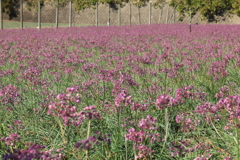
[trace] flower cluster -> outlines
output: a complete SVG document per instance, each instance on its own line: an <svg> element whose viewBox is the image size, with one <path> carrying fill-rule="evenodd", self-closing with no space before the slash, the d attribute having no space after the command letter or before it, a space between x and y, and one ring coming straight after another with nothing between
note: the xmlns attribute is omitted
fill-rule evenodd
<svg viewBox="0 0 240 160"><path fill-rule="evenodd" d="M171 157L179 156L183 156L187 153L192 152L195 150L192 148L190 148L190 143L188 141L182 140L183 141L175 142L171 142L171 147L169 147L169 149L171 152Z"/></svg>
<svg viewBox="0 0 240 160"><path fill-rule="evenodd" d="M71 124L78 126L82 124L85 119L90 119L88 120L95 119L101 119L101 115L96 109L94 106L85 107L84 110L84 111L77 112L77 107L75 106L71 106L64 103L55 103L57 102L50 104L48 108L47 114L50 115L56 116L62 118L64 122L64 125L67 126Z"/></svg>
<svg viewBox="0 0 240 160"><path fill-rule="evenodd" d="M195 160L208 160L213 156L210 154L206 155L207 156L203 155L197 157L193 159Z"/></svg>
<svg viewBox="0 0 240 160"><path fill-rule="evenodd" d="M85 149L86 150L90 150L92 146L92 145L97 143L97 139L94 137L89 137L89 138L82 140L76 143L75 147L78 148Z"/></svg>
<svg viewBox="0 0 240 160"><path fill-rule="evenodd" d="M96 109L97 108L93 106L85 107L83 110L83 111L78 112L77 110L77 106L71 104L76 104L80 103L81 100L80 99L79 89L77 86L73 86L66 89L66 91L67 93L58 94L56 98L59 101L55 101L51 103L48 107L48 109L47 114L50 115L56 116L62 118L64 122L64 125L67 126L71 124L77 126L81 125L84 120L87 119L101 119L101 115L100 114Z"/></svg>
<svg viewBox="0 0 240 160"><path fill-rule="evenodd" d="M53 149L52 149L48 151L44 151L42 150L46 147L38 144L34 144L32 145L26 149L23 149L19 150L15 149L12 151L9 150L7 154L3 155L3 160L16 159L32 160L33 159L51 160L58 160L63 158L63 154L61 152L62 149L58 149L54 152L57 152L53 154Z"/></svg>
<svg viewBox="0 0 240 160"><path fill-rule="evenodd" d="M120 105L126 106L130 105L132 102L132 98L131 100L132 97L127 95L126 91L124 90L122 90L115 98L115 105L118 107L122 106Z"/></svg>
<svg viewBox="0 0 240 160"><path fill-rule="evenodd" d="M145 158L152 155L154 152L154 150L153 150L147 146L146 145L145 143L147 142L150 144L160 141L159 137L160 137L159 133L153 133L159 128L157 127L153 127L156 125L157 119L152 117L149 115L145 118L147 119L141 119L138 124L138 129L133 128L127 129L128 134L125 134L125 139L134 143L134 150L138 150L138 155L136 155L135 159Z"/></svg>
<svg viewBox="0 0 240 160"><path fill-rule="evenodd" d="M195 145L193 145L193 141L195 140L191 139L187 139L189 140L184 140L173 142L171 142L171 147L169 147L169 149L171 152L171 157L183 157L190 153L198 150L200 151L204 151L205 153L209 153L211 151L212 147L208 144L207 144L200 142L199 144ZM209 154L207 155L211 157L211 154ZM204 157L203 155L202 157Z"/></svg>
<svg viewBox="0 0 240 160"><path fill-rule="evenodd" d="M161 95L157 97L155 104L156 107L160 109L163 109L169 106L174 106L176 104L176 100L174 98L167 95Z"/></svg>
<svg viewBox="0 0 240 160"><path fill-rule="evenodd" d="M127 129L128 132L129 133L125 135L125 139L128 140L138 143L142 143L147 137L145 136L145 132L143 131L138 131L134 128L130 128L132 129Z"/></svg>
<svg viewBox="0 0 240 160"><path fill-rule="evenodd" d="M148 106L150 105L146 104L141 104L137 102L133 102L132 105L132 107L131 107L133 111L137 111L138 110L143 112L147 110L148 110Z"/></svg>
<svg viewBox="0 0 240 160"><path fill-rule="evenodd" d="M57 100L61 101L72 102L79 103L81 102L80 95L79 93L78 95L78 87L76 86L72 86L74 87L68 87L66 90L67 93L58 94L56 98Z"/></svg>
<svg viewBox="0 0 240 160"><path fill-rule="evenodd" d="M99 141L106 142L104 143L111 144L111 139L109 138L110 134L106 135L108 136L103 136L99 131L96 135L88 137L87 139L84 139L80 141L75 144L75 148L89 150L95 145L97 145Z"/></svg>
<svg viewBox="0 0 240 160"><path fill-rule="evenodd" d="M13 133L12 133L8 136L10 137L2 137L1 140L3 143L4 141L6 145L11 146L16 146L14 145L18 142L20 142L20 134L19 136L17 132Z"/></svg>
<svg viewBox="0 0 240 160"><path fill-rule="evenodd" d="M175 94L176 98L179 102L180 104L183 103L184 103L185 99L191 99L200 100L204 100L206 96L206 93L205 92L197 91L194 86L195 85L188 85L190 86L185 86L181 88L179 88L177 89Z"/></svg>
<svg viewBox="0 0 240 160"><path fill-rule="evenodd" d="M141 119L138 124L138 127L142 129L143 130L149 129L150 130L157 130L157 128L156 127L152 127L156 124L157 120L157 119L152 117L149 115L145 118L147 119Z"/></svg>
<svg viewBox="0 0 240 160"><path fill-rule="evenodd" d="M150 148L144 145L141 145L141 144L137 146L138 153L139 154L135 156L135 159L142 159L142 158L146 159L149 157L147 156L152 156L153 152L154 153L156 152L154 151Z"/></svg>
<svg viewBox="0 0 240 160"><path fill-rule="evenodd" d="M80 97L78 93L78 87L74 86L75 87L70 87L66 89L67 94L65 93L60 94L55 98L59 101L55 101L51 103L48 107L48 109L47 114L50 115L56 116L62 118L64 122L64 125L67 126L71 124L77 126L81 125L84 120L87 119L101 119L101 117L100 113L96 110L95 106L84 107L84 111L77 112L77 106L72 105L70 104L77 103L75 104L80 103Z"/></svg>
<svg viewBox="0 0 240 160"><path fill-rule="evenodd" d="M181 113L179 114L175 117L176 123L181 123L181 131L186 132L190 132L190 131L195 129L200 123L201 122L197 117L193 118L188 114L186 113Z"/></svg>
<svg viewBox="0 0 240 160"><path fill-rule="evenodd" d="M76 106L72 106L65 104L67 103L62 102L58 103L54 102L53 103L49 105L48 109L47 114L50 115L56 116L62 118L64 122L64 125L67 126L70 124L74 124L75 126L79 126L84 120L86 118L84 113L80 112L78 114L77 109L77 107Z"/></svg>
<svg viewBox="0 0 240 160"><path fill-rule="evenodd" d="M227 69L226 71L226 66L227 64L223 62L219 61L214 62L212 63L210 68L209 69L208 74L213 76L214 78L214 80L222 79L222 78L227 76L228 74Z"/></svg>
<svg viewBox="0 0 240 160"><path fill-rule="evenodd" d="M230 88L226 86L222 86L224 87L219 88L219 92L215 94L215 97L218 98L224 98L228 96L229 96L229 94Z"/></svg>
<svg viewBox="0 0 240 160"><path fill-rule="evenodd" d="M237 96L229 96L225 98L220 99L216 104L217 107L220 108L224 108L224 110L226 110L228 114L228 122L229 122L225 127L226 131L227 130L230 128L240 128L239 121L240 123L240 95L235 95Z"/></svg>
<svg viewBox="0 0 240 160"><path fill-rule="evenodd" d="M4 87L0 90L0 103L5 104L16 104L20 102L21 100L20 93L19 95L18 91L17 87L16 87L11 84L9 85L8 85Z"/></svg>
<svg viewBox="0 0 240 160"><path fill-rule="evenodd" d="M86 107L85 106L84 111L86 111L81 113L85 114L85 117L90 120L95 119L101 119L101 114L97 111L95 106L88 106L90 107Z"/></svg>
<svg viewBox="0 0 240 160"><path fill-rule="evenodd" d="M221 108L220 108L216 105L214 105L208 102L205 102L205 103L199 106L196 106L196 110L193 111L197 114L200 114L202 116L203 120L209 123L212 123L214 121L220 121L222 116L220 115L222 114L218 114L219 110L221 110Z"/></svg>

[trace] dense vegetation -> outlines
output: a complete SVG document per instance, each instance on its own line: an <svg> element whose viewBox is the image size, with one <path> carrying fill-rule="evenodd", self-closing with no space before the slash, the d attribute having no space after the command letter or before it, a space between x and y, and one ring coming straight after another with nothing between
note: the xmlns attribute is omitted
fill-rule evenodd
<svg viewBox="0 0 240 160"><path fill-rule="evenodd" d="M202 15L202 17L210 21L211 21L215 20L215 16L221 16L226 13L233 13L238 15L239 17L240 13L240 0L172 0L168 3L173 7L176 7L178 11L179 11L181 15L180 19L184 17L185 15L189 15L191 16L198 12ZM77 10L82 10L89 7L93 7L98 3L115 4L128 3L130 2L140 7L144 5L144 3L149 2L149 0L80 0L82 1L76 0L72 0L73 4L74 3ZM14 16L15 13L16 15L15 7L13 7L19 5L19 0L3 0L3 11L8 13L9 15ZM55 3L59 2L60 5L65 5L71 0L40 0L42 5L46 4L47 3ZM38 0L22 0L28 3L26 4L30 7L28 8L33 8L37 6ZM167 3L166 0L154 0L152 1L155 7L159 7Z"/></svg>
<svg viewBox="0 0 240 160"><path fill-rule="evenodd" d="M194 25L192 33L188 32L188 26L184 24L172 24L158 25L116 26L46 29L3 30L0 35L0 159L29 159L58 160L62 159L97 160L133 160L164 160L177 159L206 160L210 159L223 160L235 160L240 159L240 82L240 27L236 25Z"/></svg>
<svg viewBox="0 0 240 160"><path fill-rule="evenodd" d="M234 13L238 15L239 17L240 13L240 0L171 0L170 3L171 6L176 6L177 10L180 12L181 16L180 18L182 18L187 14L191 16L198 12L206 19L209 21L217 20L215 18L215 16L221 16L226 13Z"/></svg>

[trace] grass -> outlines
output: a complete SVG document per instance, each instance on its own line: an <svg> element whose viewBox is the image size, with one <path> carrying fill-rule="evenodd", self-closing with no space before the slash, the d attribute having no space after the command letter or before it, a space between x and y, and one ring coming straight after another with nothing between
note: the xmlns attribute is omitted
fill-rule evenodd
<svg viewBox="0 0 240 160"><path fill-rule="evenodd" d="M159 25L92 27L71 27L57 29L45 28L36 32L37 28L22 30L3 30L0 35L0 139L0 158L9 159L15 155L20 159L43 159L42 156L47 156L51 159L103 159L114 160L145 159L149 160L192 159L240 159L239 123L240 87L238 80L240 76L239 57L239 26L198 25L194 26L192 33L188 33L188 25L181 25Z"/></svg>
<svg viewBox="0 0 240 160"><path fill-rule="evenodd" d="M6 29L20 29L21 27L21 22L15 21L3 21L3 28ZM38 27L38 23L26 22L23 23L23 28L36 28ZM56 23L41 23L41 27L44 28L52 28L56 27ZM89 24L72 24L73 27L79 27L88 26L92 26ZM65 23L59 23L58 26L61 27L69 27L69 24Z"/></svg>

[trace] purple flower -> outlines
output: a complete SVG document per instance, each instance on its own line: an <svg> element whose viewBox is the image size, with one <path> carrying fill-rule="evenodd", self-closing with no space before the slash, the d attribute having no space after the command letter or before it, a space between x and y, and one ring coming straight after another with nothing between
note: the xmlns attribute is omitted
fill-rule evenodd
<svg viewBox="0 0 240 160"><path fill-rule="evenodd" d="M20 93L19 95L17 87L14 86L10 84L11 85L8 85L4 87L1 89L0 90L0 103L5 104L18 104L21 100Z"/></svg>
<svg viewBox="0 0 240 160"><path fill-rule="evenodd" d="M152 130L150 129L156 129L153 127L156 123L157 119L152 117L149 115L148 115L146 119L143 119L139 121L138 126L140 128L144 130L148 129Z"/></svg>
<svg viewBox="0 0 240 160"><path fill-rule="evenodd" d="M17 132L14 133L12 133L8 136L10 137L2 137L1 140L2 142L6 142L4 143L9 146L13 146L18 142L20 142L20 134L19 136Z"/></svg>
<svg viewBox="0 0 240 160"><path fill-rule="evenodd" d="M208 74L213 76L214 78L214 80L222 79L224 77L228 76L228 73L226 69L227 63L219 61L216 61L212 63L210 68L209 69Z"/></svg>
<svg viewBox="0 0 240 160"><path fill-rule="evenodd" d="M144 131L137 131L133 128L127 130L128 132L129 133L125 135L125 139L128 140L130 140L136 142L141 143L146 139L146 135Z"/></svg>
<svg viewBox="0 0 240 160"><path fill-rule="evenodd" d="M146 104L141 104L137 102L135 104L133 101L132 106L133 107L131 107L133 111L137 111L137 110L141 111L145 111L148 110L148 106L150 105Z"/></svg>
<svg viewBox="0 0 240 160"><path fill-rule="evenodd" d="M132 103L131 96L128 96L125 90L122 90L115 98L115 104L118 108L119 107L122 105L127 106Z"/></svg>
<svg viewBox="0 0 240 160"><path fill-rule="evenodd" d="M144 145L139 145L136 147L138 150L138 155L135 156L135 159L149 158L149 156L151 156L154 152L152 149Z"/></svg>
<svg viewBox="0 0 240 160"><path fill-rule="evenodd" d="M169 106L174 106L176 103L176 99L174 99L174 98L167 95L161 95L157 97L155 104L156 107L160 109L163 109Z"/></svg>
<svg viewBox="0 0 240 160"><path fill-rule="evenodd" d="M225 86L224 86L220 88L219 87L219 92L215 94L215 97L218 98L224 98L228 96L229 96L229 89L230 91L229 87Z"/></svg>
<svg viewBox="0 0 240 160"><path fill-rule="evenodd" d="M45 146L40 145L36 144L34 144L29 147L30 148L24 149L19 150L15 149L12 151L7 151L10 153L8 153L3 156L3 160L14 159L19 159L30 160L34 159L55 160L60 159L62 158L62 154L52 155L49 154L53 151L43 151L44 148L45 150Z"/></svg>
<svg viewBox="0 0 240 160"><path fill-rule="evenodd" d="M97 144L97 139L94 137L89 137L89 138L82 140L76 143L75 146L77 148L88 150L90 150L92 147L92 145Z"/></svg>

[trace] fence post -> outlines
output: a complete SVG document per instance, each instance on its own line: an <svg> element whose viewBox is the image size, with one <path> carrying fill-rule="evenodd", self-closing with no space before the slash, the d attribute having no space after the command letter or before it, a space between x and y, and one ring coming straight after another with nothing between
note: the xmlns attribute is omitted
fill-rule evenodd
<svg viewBox="0 0 240 160"><path fill-rule="evenodd" d="M174 6L174 8L173 19L173 23L175 23L175 18L176 6Z"/></svg>
<svg viewBox="0 0 240 160"><path fill-rule="evenodd" d="M175 21L175 17L174 19L175 14L174 16L175 7L176 6L174 6L172 14L168 20L168 23L172 23L172 21L173 21L174 24ZM172 20L172 19L173 19L173 20Z"/></svg>
<svg viewBox="0 0 240 160"><path fill-rule="evenodd" d="M98 26L98 1L96 4L96 26Z"/></svg>
<svg viewBox="0 0 240 160"><path fill-rule="evenodd" d="M20 28L23 29L23 0L20 0Z"/></svg>
<svg viewBox="0 0 240 160"><path fill-rule="evenodd" d="M56 11L56 28L58 28L59 22L58 23L59 18L58 20L59 16L59 0L57 0Z"/></svg>
<svg viewBox="0 0 240 160"><path fill-rule="evenodd" d="M41 5L40 0L38 0L38 29L41 29Z"/></svg>
<svg viewBox="0 0 240 160"><path fill-rule="evenodd" d="M118 12L118 24L120 27L121 23L121 5L119 3Z"/></svg>
<svg viewBox="0 0 240 160"><path fill-rule="evenodd" d="M131 3L128 4L130 5L129 8L130 22L130 26L131 25L131 21L132 17L131 12Z"/></svg>
<svg viewBox="0 0 240 160"><path fill-rule="evenodd" d="M168 7L166 19L166 25L168 23L169 11L170 8L168 4Z"/></svg>
<svg viewBox="0 0 240 160"><path fill-rule="evenodd" d="M171 22L173 15L173 11L171 15L169 14L170 15L168 19L168 22L166 23L171 23Z"/></svg>
<svg viewBox="0 0 240 160"><path fill-rule="evenodd" d="M162 17L162 8L161 6L160 10L158 22L159 25Z"/></svg>
<svg viewBox="0 0 240 160"><path fill-rule="evenodd" d="M110 2L108 5L108 26L110 26Z"/></svg>
<svg viewBox="0 0 240 160"><path fill-rule="evenodd" d="M189 31L191 34L192 28L192 14L190 6L189 8L190 17L189 22Z"/></svg>
<svg viewBox="0 0 240 160"><path fill-rule="evenodd" d="M149 24L151 24L152 11L152 3L149 3Z"/></svg>
<svg viewBox="0 0 240 160"><path fill-rule="evenodd" d="M140 11L140 7L138 3L137 8L138 6L138 16L139 26L141 24Z"/></svg>
<svg viewBox="0 0 240 160"><path fill-rule="evenodd" d="M72 1L70 1L69 4L69 27L72 27Z"/></svg>
<svg viewBox="0 0 240 160"><path fill-rule="evenodd" d="M2 0L0 0L0 28L2 31L3 27L3 22L2 9Z"/></svg>

